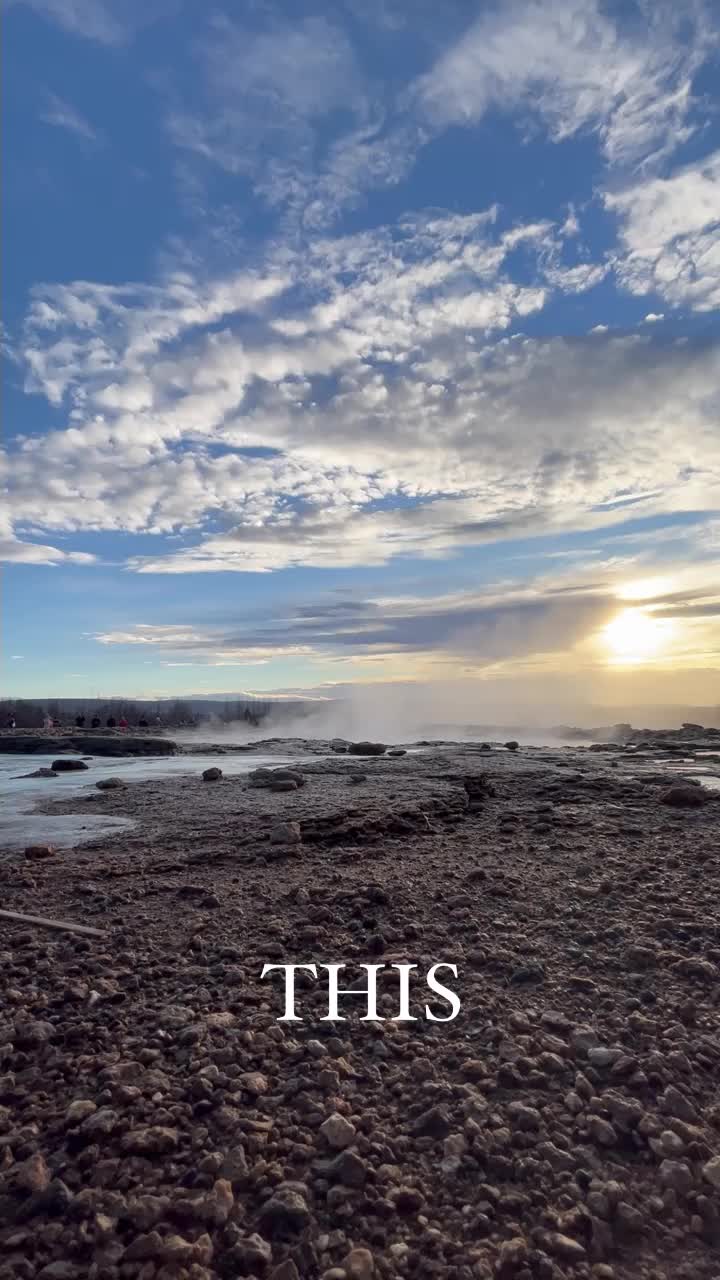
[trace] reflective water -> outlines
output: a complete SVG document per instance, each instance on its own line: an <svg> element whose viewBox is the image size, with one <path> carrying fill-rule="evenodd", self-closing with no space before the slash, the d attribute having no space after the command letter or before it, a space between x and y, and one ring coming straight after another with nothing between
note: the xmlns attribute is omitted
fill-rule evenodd
<svg viewBox="0 0 720 1280"><path fill-rule="evenodd" d="M77 814L47 816L32 812L36 806L54 798L68 799L95 791L95 783L103 778L116 777L132 782L200 774L206 768L219 765L225 775L245 774L260 766L280 767L285 764L301 762L295 758L249 754L221 756L208 755L138 758L86 758L87 770L59 774L53 778L30 778L20 776L51 765L57 754L0 754L0 848L16 848L35 843L51 843L61 847L68 847L96 839L106 834L131 828L134 824L131 820L84 812L87 806L84 801Z"/></svg>

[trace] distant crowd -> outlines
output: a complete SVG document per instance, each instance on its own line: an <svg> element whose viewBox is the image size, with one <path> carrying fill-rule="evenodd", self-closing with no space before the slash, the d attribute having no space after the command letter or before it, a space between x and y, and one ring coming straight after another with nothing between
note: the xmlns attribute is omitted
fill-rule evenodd
<svg viewBox="0 0 720 1280"><path fill-rule="evenodd" d="M103 726L101 718L96 715L89 719L83 714L78 714L74 720L74 727L80 730L89 729L96 730L104 727L111 730L117 729L121 731L126 731L131 728L136 729L148 729L152 726L146 717L139 718L132 726L123 714L117 719L112 715L107 717ZM63 724L60 719L51 716L48 714L43 717L43 729L48 732L65 730L68 726ZM11 730L15 730L17 726L16 716L12 715L7 718L6 727ZM153 721L153 727L158 728L162 727L163 722L161 716L156 716Z"/></svg>

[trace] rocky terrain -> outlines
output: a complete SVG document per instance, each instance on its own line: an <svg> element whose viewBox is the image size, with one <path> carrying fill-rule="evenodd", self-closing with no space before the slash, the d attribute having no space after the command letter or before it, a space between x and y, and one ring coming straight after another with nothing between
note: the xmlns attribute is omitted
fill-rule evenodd
<svg viewBox="0 0 720 1280"><path fill-rule="evenodd" d="M76 922L102 932L83 936L0 919L0 1277L4 1280L231 1280L369 1280L373 1277L442 1277L451 1280L713 1280L720 1275L720 907L720 795L647 767L636 773L609 753L441 750L395 757L303 758L277 774L105 785L63 805L137 819L132 832L74 850L8 854L0 863L3 909ZM344 1021L328 1022L326 984L298 974L296 1023L283 1023L280 976L259 980L264 963L347 963L342 987L364 978L361 963L381 964L378 1020L363 1022L364 998L342 997ZM458 978L440 977L461 997L460 1015L452 1022L426 1021L424 1007L445 1018L448 1003L427 991L423 975L439 961L458 965ZM414 1022L400 1022L395 962L418 964L410 992Z"/></svg>
<svg viewBox="0 0 720 1280"><path fill-rule="evenodd" d="M136 734L108 731L81 731L62 733L42 731L5 731L0 734L0 752L17 754L52 753L62 754L66 752L87 753L99 756L165 756L177 753L178 748L174 742L168 739L143 733Z"/></svg>

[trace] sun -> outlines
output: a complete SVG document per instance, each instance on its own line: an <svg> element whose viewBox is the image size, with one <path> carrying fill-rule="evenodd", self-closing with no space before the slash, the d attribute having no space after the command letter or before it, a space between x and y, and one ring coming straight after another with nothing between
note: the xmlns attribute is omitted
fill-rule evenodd
<svg viewBox="0 0 720 1280"><path fill-rule="evenodd" d="M673 626L668 620L655 618L639 608L626 608L602 629L601 634L602 640L612 663L633 665L651 661L655 656L666 648Z"/></svg>

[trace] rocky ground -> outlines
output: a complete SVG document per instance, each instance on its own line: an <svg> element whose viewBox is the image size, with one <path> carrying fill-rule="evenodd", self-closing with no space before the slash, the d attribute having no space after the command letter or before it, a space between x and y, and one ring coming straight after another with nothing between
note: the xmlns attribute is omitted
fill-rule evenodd
<svg viewBox="0 0 720 1280"><path fill-rule="evenodd" d="M114 841L33 859L10 855L0 863L3 909L72 920L104 931L101 938L62 934L0 919L0 1277L4 1280L202 1280L254 1276L261 1280L364 1280L368 1278L710 1280L720 1276L720 1035L718 1024L720 956L720 792L691 807L667 804L669 778L649 771L637 778L603 753L473 753L450 750L396 758L313 760L298 765L305 785L274 790L238 777L205 782L201 777L93 790L92 811L136 817L138 827ZM277 1023L283 1005L278 980L259 981L263 963L348 962L345 985L362 976L359 963L387 964L379 985L382 1021L362 1022L363 1000L344 1000L347 1021L327 1022L325 984L298 981L298 1023ZM445 1017L449 1006L423 988L425 970L441 961L458 964L461 1013L452 1023L425 1021L423 1005ZM399 1023L395 962L419 965L410 1008L419 1021Z"/></svg>

